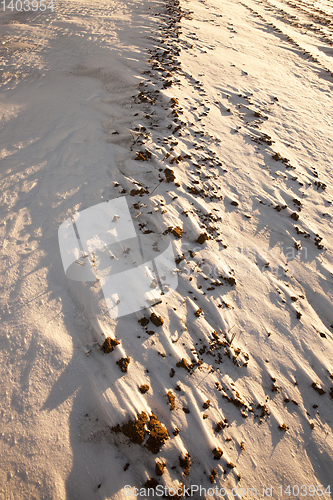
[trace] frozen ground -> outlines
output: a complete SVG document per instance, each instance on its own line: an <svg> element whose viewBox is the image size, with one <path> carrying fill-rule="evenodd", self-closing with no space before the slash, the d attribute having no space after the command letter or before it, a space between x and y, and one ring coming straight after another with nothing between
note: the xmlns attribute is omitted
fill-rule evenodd
<svg viewBox="0 0 333 500"><path fill-rule="evenodd" d="M54 11L21 13L1 12L1 105L1 287L0 499L131 499L124 487L140 488L150 479L170 488L196 486L225 488L225 499L263 497L262 488L272 486L273 498L288 498L288 485L299 485L298 499L314 497L312 486L332 487L333 453L333 312L332 161L333 11L331 2L227 0L188 1L80 2L55 0ZM57 228L69 217L89 207L125 195L138 233L158 235L167 232L174 241L179 283L176 292L152 308L111 320L106 309L100 284L74 282L66 278L60 256ZM133 443L119 428L142 413L156 416L170 435L156 454L147 448L148 426L143 429L144 444ZM115 338L121 343L108 355L101 348L106 337ZM129 356L128 372L122 372L116 361ZM165 321L158 327L150 319L153 312ZM158 477L155 465L164 462L164 474ZM142 384L150 387L146 394L139 391ZM213 496L192 494L195 499Z"/></svg>

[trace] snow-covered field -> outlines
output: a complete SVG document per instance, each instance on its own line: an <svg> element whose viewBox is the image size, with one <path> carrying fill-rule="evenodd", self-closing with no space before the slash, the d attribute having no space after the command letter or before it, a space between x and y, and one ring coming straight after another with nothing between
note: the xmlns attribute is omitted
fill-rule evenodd
<svg viewBox="0 0 333 500"><path fill-rule="evenodd" d="M0 343L0 499L87 499L161 498L161 491L175 498L264 498L329 498L333 474L333 233L332 132L333 116L333 6L331 1L281 0L118 0L85 2L54 0L54 11L17 12L7 9L0 12L0 126L1 332ZM64 221L86 208L125 196L137 234L159 237L167 233L173 241L179 287L157 305L111 320L100 283L74 281L66 278L59 249L58 229ZM107 336L120 343L108 354L102 347ZM128 367L116 361L129 357Z"/></svg>

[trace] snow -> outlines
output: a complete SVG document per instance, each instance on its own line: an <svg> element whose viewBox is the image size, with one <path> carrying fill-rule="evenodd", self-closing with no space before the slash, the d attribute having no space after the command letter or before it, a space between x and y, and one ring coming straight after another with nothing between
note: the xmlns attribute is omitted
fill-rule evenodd
<svg viewBox="0 0 333 500"><path fill-rule="evenodd" d="M332 115L332 5L328 2L229 0L147 1L81 2L70 0L54 2L54 12L1 12L0 124L1 144L1 261L2 290L0 295L1 351L0 499L135 499L124 486L140 488L152 477L168 488L188 487L225 488L225 498L249 498L253 487L262 498L264 489L272 486L273 498L287 498L289 493L280 494L279 486L303 486L304 497L312 497L311 485L329 487L333 468L332 406L333 402L333 361ZM65 276L57 232L65 221L79 220L88 208L125 198L136 233L160 243L166 234L173 242L177 291L161 297L161 302L143 310L111 319L103 293L104 276L100 281L74 281ZM170 436L156 454L114 429L143 413L156 415ZM142 294L136 275L133 271L127 297ZM108 336L121 342L108 354L101 347ZM191 471L185 475L179 459L190 453ZM194 492L192 498L218 498L222 495ZM156 476L156 461L167 464L162 476ZM109 228L99 231L96 215L96 235L103 241ZM130 357L126 373L117 361ZM214 459L213 449L223 449L221 460ZM163 325L156 326L153 313L163 319ZM154 498L153 493L144 492L136 498ZM176 176L167 183L166 167ZM148 393L139 390L141 385L149 385Z"/></svg>

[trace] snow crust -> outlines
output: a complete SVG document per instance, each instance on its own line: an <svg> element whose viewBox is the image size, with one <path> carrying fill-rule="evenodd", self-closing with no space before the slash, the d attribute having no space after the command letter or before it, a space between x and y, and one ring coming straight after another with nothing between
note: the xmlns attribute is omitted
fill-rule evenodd
<svg viewBox="0 0 333 500"><path fill-rule="evenodd" d="M333 311L332 162L333 12L331 2L257 0L69 1L55 0L54 12L0 12L0 177L1 314L0 359L0 499L133 499L123 487L141 488L150 478L169 488L196 485L225 488L225 498L246 498L247 488L257 488L257 497L263 497L262 487L273 487L273 498L279 499L279 486L323 485L324 491L332 482L333 458ZM125 196L136 234L172 239L176 257L177 288L152 307L111 319L100 281L74 281L65 276L57 232L68 219L79 221L85 209ZM158 417L170 436L155 456L145 444L134 443L123 433L111 429L137 419L141 412ZM121 342L108 354L101 347L108 336ZM129 297L138 289L137 274L133 273ZM125 373L116 362L123 358L131 359ZM166 463L163 476L156 476L156 462ZM190 473L181 466L190 454ZM212 451L219 448L224 452L219 461ZM156 327L156 317L162 318L164 324ZM151 493L136 498L157 498ZM195 493L192 498L213 498ZM72 255L80 259L79 246ZM148 385L146 394L139 388Z"/></svg>

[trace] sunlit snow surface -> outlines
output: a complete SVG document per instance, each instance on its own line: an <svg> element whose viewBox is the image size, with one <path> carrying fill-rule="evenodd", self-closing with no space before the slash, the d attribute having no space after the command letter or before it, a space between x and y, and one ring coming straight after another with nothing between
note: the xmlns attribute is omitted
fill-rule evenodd
<svg viewBox="0 0 333 500"><path fill-rule="evenodd" d="M279 487L307 486L306 499L320 483L325 490L332 480L333 340L332 176L333 10L332 1L224 0L181 1L182 19L174 2L158 1L54 2L54 12L0 12L0 241L1 251L0 335L0 499L86 500L135 498L126 495L125 485L139 488L152 477L165 487L196 486L225 488L227 499L246 497L247 488L273 488L273 499L281 498ZM65 274L58 242L58 228L88 208L125 196L129 203L129 214L137 233L159 244L164 236L174 240L178 289L153 307L111 319L100 281L112 269L104 265L98 282L91 267L91 281L75 281ZM110 427L123 424L143 411L157 416L171 435L157 455L119 433L111 432ZM113 352L105 355L101 347L107 335L121 342ZM141 299L136 280L124 285L123 293ZM191 456L191 472L184 476L179 457ZM163 326L140 321L154 314L163 319ZM129 356L128 372L122 372L116 361ZM166 462L164 475L156 476L155 461ZM175 180L166 183L165 168L173 169ZM224 450L221 460L214 460L215 447ZM175 408L170 410L170 391L175 397ZM138 388L146 383L150 388L144 395ZM208 479L216 469L215 484ZM72 254L81 259L79 246ZM110 250L116 258L121 248Z"/></svg>

